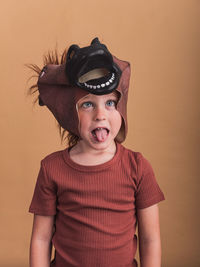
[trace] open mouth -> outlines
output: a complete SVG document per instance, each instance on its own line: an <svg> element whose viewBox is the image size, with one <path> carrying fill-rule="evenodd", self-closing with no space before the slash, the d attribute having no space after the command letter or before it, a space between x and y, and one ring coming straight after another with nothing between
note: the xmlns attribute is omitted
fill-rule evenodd
<svg viewBox="0 0 200 267"><path fill-rule="evenodd" d="M91 42L91 46L80 48L76 45L72 45L68 50L66 66L66 72L70 82L71 83L91 93L99 95L106 94L110 93L117 88L121 75L121 71L119 67L115 63L112 56L105 45L99 42L98 38L96 38Z"/></svg>
<svg viewBox="0 0 200 267"><path fill-rule="evenodd" d="M91 133L95 141L100 142L104 142L107 138L109 134L109 130L106 128L100 127L99 127L95 128L95 129L91 131Z"/></svg>
<svg viewBox="0 0 200 267"><path fill-rule="evenodd" d="M83 86L89 89L94 89L94 90L108 87L115 82L115 80L116 76L114 72L110 72L105 69L95 69L91 71L90 71L79 78L79 83L81 84L82 88Z"/></svg>

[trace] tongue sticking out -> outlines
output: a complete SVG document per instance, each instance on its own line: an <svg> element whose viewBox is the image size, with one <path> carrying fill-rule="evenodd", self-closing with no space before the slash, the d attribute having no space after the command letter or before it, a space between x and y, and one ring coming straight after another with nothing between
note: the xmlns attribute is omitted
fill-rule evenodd
<svg viewBox="0 0 200 267"><path fill-rule="evenodd" d="M98 128L94 130L95 136L98 141L101 142L105 141L105 140L107 137L108 133L106 129L102 128Z"/></svg>

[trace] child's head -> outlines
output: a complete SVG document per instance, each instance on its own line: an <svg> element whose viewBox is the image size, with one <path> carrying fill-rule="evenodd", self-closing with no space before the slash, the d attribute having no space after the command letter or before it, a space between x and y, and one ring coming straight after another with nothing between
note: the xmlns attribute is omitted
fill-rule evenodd
<svg viewBox="0 0 200 267"><path fill-rule="evenodd" d="M127 116L126 111L130 73L130 66L128 62L122 61L111 55L105 45L101 44L96 37L88 47L80 48L76 45L72 45L67 52L65 62L61 64L47 64L40 73L38 81L39 99L39 104L47 106L53 114L62 128L68 131L72 139L77 140L84 137L87 122L93 138L102 143L104 139L112 138L121 143L124 141L127 133ZM104 128L108 129L97 129L94 127ZM97 116L94 124L92 121Z"/></svg>

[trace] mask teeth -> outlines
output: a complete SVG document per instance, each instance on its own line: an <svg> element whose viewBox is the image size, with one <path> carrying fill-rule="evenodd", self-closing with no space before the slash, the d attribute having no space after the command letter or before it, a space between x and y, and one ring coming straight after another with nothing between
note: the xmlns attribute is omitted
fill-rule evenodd
<svg viewBox="0 0 200 267"><path fill-rule="evenodd" d="M115 79L115 75L113 72L112 75L110 79L105 83L100 84L96 85L91 85L87 84L87 82L84 83L85 87L92 89L96 89L103 88L110 85L114 80Z"/></svg>

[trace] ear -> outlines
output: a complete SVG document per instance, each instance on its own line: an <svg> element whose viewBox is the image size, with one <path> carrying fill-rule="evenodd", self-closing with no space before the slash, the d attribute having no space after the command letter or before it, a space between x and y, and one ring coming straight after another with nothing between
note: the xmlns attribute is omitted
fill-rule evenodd
<svg viewBox="0 0 200 267"><path fill-rule="evenodd" d="M81 48L77 45L71 45L69 49L68 50L67 55L66 59L67 57L67 61L71 60L73 56L76 52L76 51L80 49Z"/></svg>

